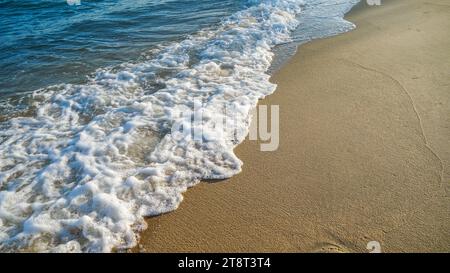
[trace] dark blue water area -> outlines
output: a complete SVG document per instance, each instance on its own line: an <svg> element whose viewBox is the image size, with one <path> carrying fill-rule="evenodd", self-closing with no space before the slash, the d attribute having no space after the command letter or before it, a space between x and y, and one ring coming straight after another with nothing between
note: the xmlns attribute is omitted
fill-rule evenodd
<svg viewBox="0 0 450 273"><path fill-rule="evenodd" d="M0 99L28 92L51 85L62 83L81 83L86 80L86 76L99 68L137 60L149 49L166 42L181 40L188 35L206 27L212 27L225 17L245 7L247 1L225 0L82 0L80 5L70 5L64 0L0 0Z"/></svg>

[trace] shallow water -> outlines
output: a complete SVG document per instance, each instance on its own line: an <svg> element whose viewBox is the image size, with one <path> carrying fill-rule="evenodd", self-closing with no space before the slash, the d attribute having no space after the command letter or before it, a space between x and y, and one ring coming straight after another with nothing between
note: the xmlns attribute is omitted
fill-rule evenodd
<svg viewBox="0 0 450 273"><path fill-rule="evenodd" d="M0 76L0 96L30 91L58 83L80 83L86 79L86 75L93 72L98 68L138 59L144 52L162 43L182 39L187 35L206 27L218 24L221 19L240 9L245 5L245 1L221 0L204 0L200 1L184 0L120 0L82 1L80 5L69 5L63 0L10 0L0 2Z"/></svg>

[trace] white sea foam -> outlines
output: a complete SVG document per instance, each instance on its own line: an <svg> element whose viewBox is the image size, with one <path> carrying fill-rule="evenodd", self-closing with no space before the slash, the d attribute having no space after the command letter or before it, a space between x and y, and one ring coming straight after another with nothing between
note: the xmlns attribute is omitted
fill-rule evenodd
<svg viewBox="0 0 450 273"><path fill-rule="evenodd" d="M274 56L271 50L275 45L290 41L290 33L299 25L296 16L301 12L302 0L263 0L254 2L252 6L229 17L217 28L203 31L182 41L162 47L145 62L124 64L115 68L99 70L85 85L59 85L36 91L33 96L35 112L30 116L13 118L0 124L0 251L106 252L136 246L138 232L146 227L143 217L164 213L176 209L182 200L182 193L202 179L220 179L230 177L240 172L242 163L232 151L247 135L251 112L258 100L276 90L266 73ZM192 116L179 115L187 109L194 109L198 102L202 103L201 124L191 123ZM175 129L189 127L204 132L201 141L189 135L182 135ZM234 130L225 130L217 124L217 120L226 120Z"/></svg>

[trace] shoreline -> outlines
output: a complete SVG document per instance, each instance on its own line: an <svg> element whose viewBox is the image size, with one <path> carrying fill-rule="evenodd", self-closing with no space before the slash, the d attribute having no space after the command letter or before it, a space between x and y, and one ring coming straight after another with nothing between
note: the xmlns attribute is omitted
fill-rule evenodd
<svg viewBox="0 0 450 273"><path fill-rule="evenodd" d="M242 173L230 179L213 183L204 182L185 193L185 200L176 211L147 219L148 229L141 233L141 240L133 252L367 252L367 242L378 241L385 252L450 252L450 192L449 181L450 152L445 149L450 146L450 96L448 92L449 51L450 39L445 33L450 25L450 6L442 1L391 0L378 7L364 7L363 0L345 17L357 25L356 30L329 38L317 40L301 45L297 52L271 79L279 85L275 93L259 103L265 105L280 105L280 150L271 153L259 152L259 142L247 140L236 148L236 154L244 163Z"/></svg>

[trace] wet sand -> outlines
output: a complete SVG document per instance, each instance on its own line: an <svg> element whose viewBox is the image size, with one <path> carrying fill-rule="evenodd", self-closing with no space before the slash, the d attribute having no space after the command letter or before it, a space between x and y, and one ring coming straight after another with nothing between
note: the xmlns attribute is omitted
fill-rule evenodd
<svg viewBox="0 0 450 273"><path fill-rule="evenodd" d="M280 106L280 148L274 152L260 152L259 141L246 141L235 150L244 163L243 172L232 179L215 183L205 182L189 190L179 209L172 213L148 219L148 229L141 234L140 244L133 251L150 252L368 252L366 247L369 241L379 241L384 252L450 252L450 2L443 0L385 0L380 7L368 7L363 3L346 17L358 26L356 30L339 36L312 42L301 47L295 57L272 77L272 81L278 84L277 92L260 103Z"/></svg>

